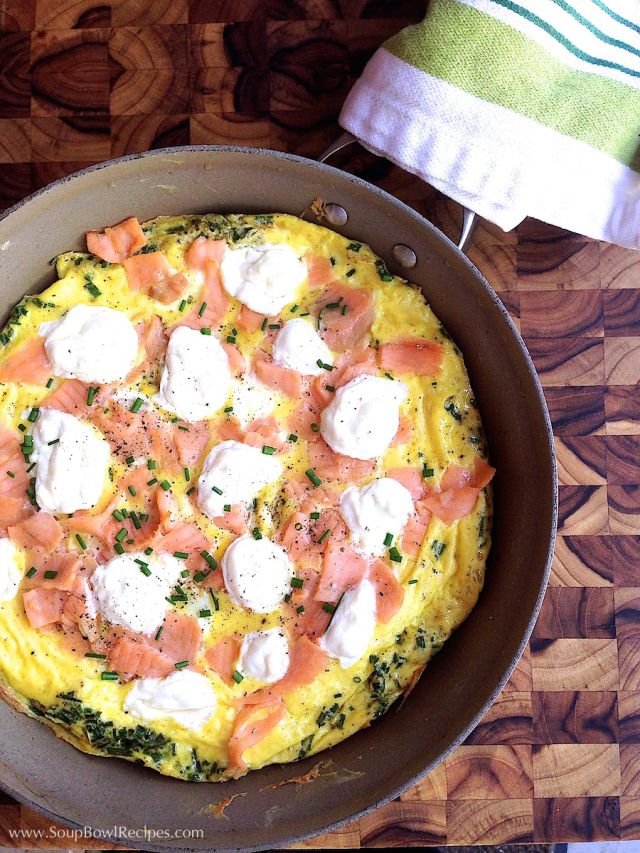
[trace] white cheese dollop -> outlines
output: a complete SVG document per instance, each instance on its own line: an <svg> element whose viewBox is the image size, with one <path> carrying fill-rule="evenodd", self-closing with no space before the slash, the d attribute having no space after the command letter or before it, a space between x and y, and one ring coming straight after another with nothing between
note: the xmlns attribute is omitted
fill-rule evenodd
<svg viewBox="0 0 640 853"><path fill-rule="evenodd" d="M0 601L8 601L14 598L18 590L19 585L22 579L22 572L19 566L20 555L16 547L8 538L0 538Z"/></svg>
<svg viewBox="0 0 640 853"><path fill-rule="evenodd" d="M286 552L266 537L258 540L251 535L244 535L233 541L224 553L221 564L226 588L232 601L236 604L258 613L268 613L278 608L291 588L291 579L294 574L293 567Z"/></svg>
<svg viewBox="0 0 640 853"><path fill-rule="evenodd" d="M267 683L273 683L284 677L289 667L289 651L287 639L282 630L275 628L268 630L249 633L243 638L238 667L241 673Z"/></svg>
<svg viewBox="0 0 640 853"><path fill-rule="evenodd" d="M202 335L201 331L179 326L171 334L168 345L157 400L165 408L187 421L192 422L211 417L226 402L231 383L231 373L227 355L216 336Z"/></svg>
<svg viewBox="0 0 640 853"><path fill-rule="evenodd" d="M346 669L352 666L366 651L372 638L376 624L376 600L374 586L366 578L356 586L345 592L332 618L330 625L320 641L320 645L330 656L338 659L342 667Z"/></svg>
<svg viewBox="0 0 640 853"><path fill-rule="evenodd" d="M246 429L253 420L270 415L274 410L276 403L275 393L260 383L252 374L237 378L233 385L233 414L238 420L242 429Z"/></svg>
<svg viewBox="0 0 640 853"><path fill-rule="evenodd" d="M78 379L88 382L111 382L126 378L138 354L139 343L135 328L125 314L112 308L75 305L60 320L40 325L40 334L45 338L44 345L55 376Z"/></svg>
<svg viewBox="0 0 640 853"><path fill-rule="evenodd" d="M293 299L298 288L307 276L307 267L290 246L283 244L273 244L266 243L256 246L244 247L233 250L227 248L220 266L224 289L253 311L273 317L280 312L285 305Z"/></svg>
<svg viewBox="0 0 640 853"><path fill-rule="evenodd" d="M274 456L263 454L261 449L232 440L226 440L215 446L206 457L198 483L198 500L202 512L210 518L223 515L224 505L250 502L261 489L279 478L282 473L282 464Z"/></svg>
<svg viewBox="0 0 640 853"><path fill-rule="evenodd" d="M147 635L154 633L160 625L169 606L166 600L184 567L183 562L170 555L161 553L148 556L141 552L128 552L114 558L105 564L98 566L91 577L90 582L97 608L104 618L110 622ZM136 559L147 564L151 574L145 575Z"/></svg>
<svg viewBox="0 0 640 853"><path fill-rule="evenodd" d="M145 678L137 680L127 695L124 704L124 710L133 716L143 721L148 722L161 718L169 718L191 730L198 730L210 719L216 707L217 702L214 688L205 676L191 670L181 670L162 678Z"/></svg>
<svg viewBox="0 0 640 853"><path fill-rule="evenodd" d="M413 510L413 499L408 489L396 480L391 478L380 478L362 487L352 486L346 489L340 497L340 512L349 528L352 542L357 549L369 555L381 555L385 549L384 538L388 533L394 537L401 532Z"/></svg>
<svg viewBox="0 0 640 853"><path fill-rule="evenodd" d="M273 347L273 358L277 362L304 375L320 375L328 371L317 363L319 359L323 364L333 365L333 357L330 350L311 324L300 318L296 318L286 322L277 335Z"/></svg>
<svg viewBox="0 0 640 853"><path fill-rule="evenodd" d="M337 390L332 401L321 413L320 431L324 439L335 452L364 460L379 456L385 452L395 437L399 424L399 407L407 395L407 389L403 382L362 374Z"/></svg>
<svg viewBox="0 0 640 853"><path fill-rule="evenodd" d="M52 409L42 408L33 431L34 452L32 459L37 462L35 488L36 500L41 509L51 513L58 512L71 513L77 510L91 508L97 503L102 493L110 459L109 444L96 430L69 414Z"/></svg>

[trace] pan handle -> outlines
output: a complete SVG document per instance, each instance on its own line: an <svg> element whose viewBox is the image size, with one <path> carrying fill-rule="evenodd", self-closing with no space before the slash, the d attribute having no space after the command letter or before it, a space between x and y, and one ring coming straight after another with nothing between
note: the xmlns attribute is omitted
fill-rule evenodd
<svg viewBox="0 0 640 853"><path fill-rule="evenodd" d="M479 218L475 212L463 206L463 221L460 236L457 242L457 246L461 251L466 252L472 241L477 227L479 223ZM349 132L345 132L336 140L318 157L318 161L323 163L335 153L345 148L358 141L356 137Z"/></svg>

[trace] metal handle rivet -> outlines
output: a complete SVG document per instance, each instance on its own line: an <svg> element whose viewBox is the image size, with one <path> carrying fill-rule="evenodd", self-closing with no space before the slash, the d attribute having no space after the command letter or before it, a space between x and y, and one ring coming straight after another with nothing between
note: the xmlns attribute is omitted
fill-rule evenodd
<svg viewBox="0 0 640 853"><path fill-rule="evenodd" d="M342 226L347 222L348 216L347 212L344 207L333 203L326 203L323 211L327 220L331 225L338 226Z"/></svg>
<svg viewBox="0 0 640 853"><path fill-rule="evenodd" d="M404 244L395 244L392 250L394 258L403 268L409 269L415 267L417 262L417 257L415 252L408 246Z"/></svg>

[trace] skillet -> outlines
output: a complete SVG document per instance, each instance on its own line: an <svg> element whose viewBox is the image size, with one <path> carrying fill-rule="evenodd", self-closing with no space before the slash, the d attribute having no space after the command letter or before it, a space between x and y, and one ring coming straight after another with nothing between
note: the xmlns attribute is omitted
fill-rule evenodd
<svg viewBox="0 0 640 853"><path fill-rule="evenodd" d="M471 731L507 681L528 640L542 600L552 557L557 513L556 474L551 427L542 392L530 358L504 307L472 264L445 236L410 208L374 186L325 164L274 151L232 147L196 146L157 150L99 164L60 180L14 206L0 220L0 312L5 317L23 293L39 291L53 280L47 261L61 251L81 248L83 233L134 215L141 221L162 214L217 212L286 212L300 215L317 198L346 209L347 222L329 226L354 240L369 243L394 272L417 283L463 353L488 438L492 464L496 466L494 540L488 564L485 587L472 614L429 665L411 695L379 721L329 751L295 764L272 766L223 785L181 782L124 762L85 755L55 737L49 729L0 702L0 786L12 796L50 818L75 829L90 827L96 837L149 850L277 848L338 827L392 799L444 759ZM412 270L403 269L395 260L394 248L398 243L411 247L418 261ZM317 768L318 775L306 784L277 785ZM208 806L238 794L218 819ZM176 830L203 830L202 837L178 837Z"/></svg>

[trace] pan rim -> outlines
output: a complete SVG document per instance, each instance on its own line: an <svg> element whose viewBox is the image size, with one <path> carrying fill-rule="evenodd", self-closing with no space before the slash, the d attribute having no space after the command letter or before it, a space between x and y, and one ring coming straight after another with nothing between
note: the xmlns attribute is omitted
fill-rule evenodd
<svg viewBox="0 0 640 853"><path fill-rule="evenodd" d="M226 145L186 145L169 147L134 153L96 163L58 179L17 202L0 215L0 232L6 220L14 213L33 201L84 175L103 170L118 164L149 158L174 156L192 152L235 153L299 163L314 167L321 174L335 175L378 196L386 203L394 206L418 221L419 225L431 232L458 261L463 263L482 287L496 310L501 314L523 357L539 409L544 421L547 457L544 464L550 476L550 513L544 525L549 537L545 566L537 596L521 640L503 675L482 706L455 739L429 764L403 783L365 807L342 819L322 825L312 831L286 838L282 843L293 844L342 827L369 814L399 796L447 758L472 732L508 682L528 643L540 610L548 582L556 540L558 513L558 478L551 420L541 384L530 355L520 333L503 304L482 274L467 256L440 230L414 209L386 191L363 179L330 165L298 155L266 148ZM31 801L13 789L0 777L0 789L18 801L51 820L75 830L85 829L83 825ZM160 845L119 837L108 838L110 843L124 842L130 847L164 853L184 853L207 848L178 847ZM245 847L223 847L209 848L220 852L236 850L254 851L269 849L271 844Z"/></svg>

